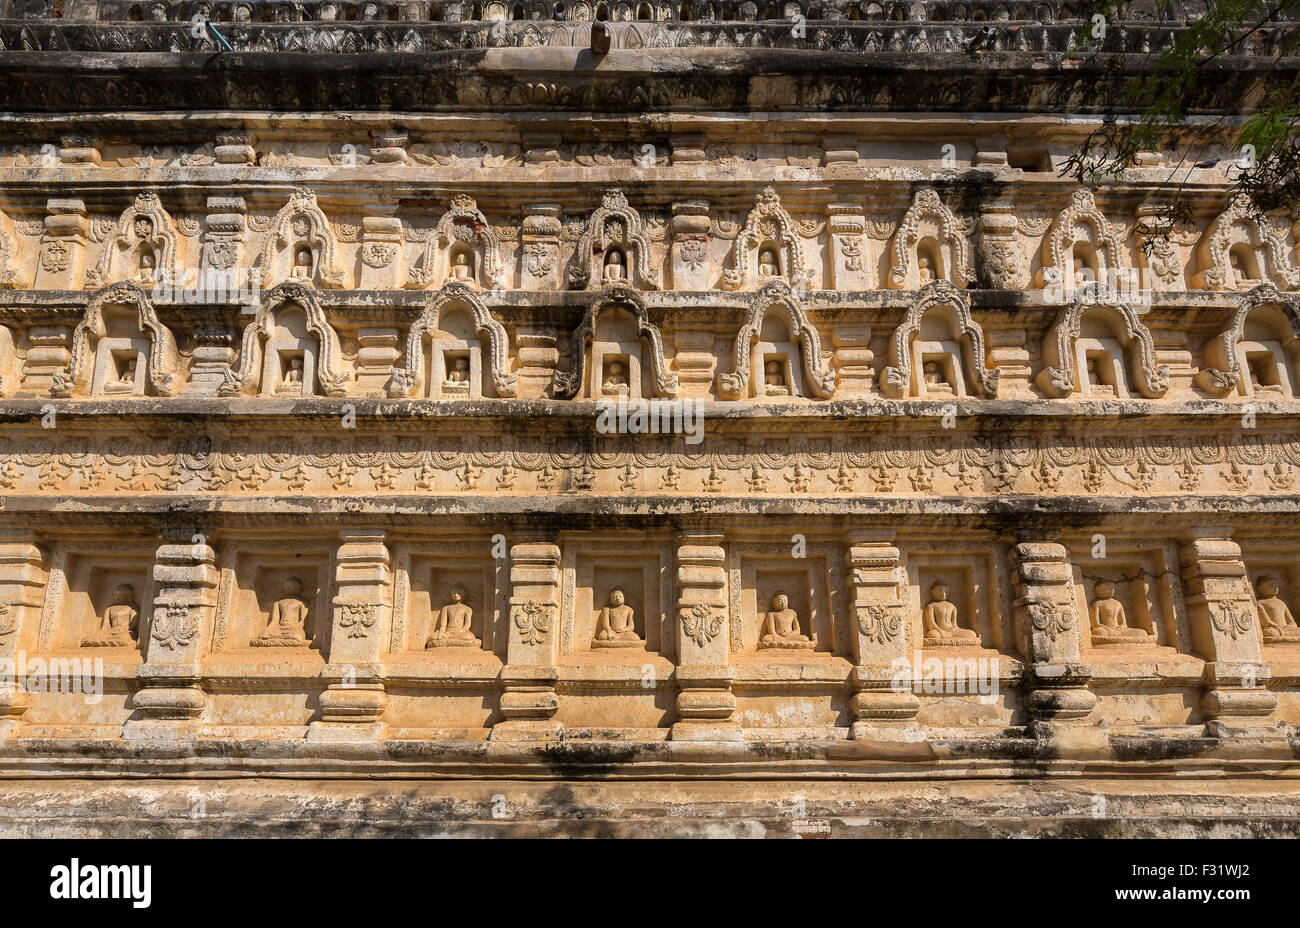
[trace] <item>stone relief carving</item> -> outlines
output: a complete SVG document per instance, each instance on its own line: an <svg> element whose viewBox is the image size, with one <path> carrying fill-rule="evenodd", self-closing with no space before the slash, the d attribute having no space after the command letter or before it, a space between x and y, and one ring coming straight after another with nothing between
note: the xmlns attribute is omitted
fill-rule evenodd
<svg viewBox="0 0 1300 928"><path fill-rule="evenodd" d="M259 264L263 285L272 286L285 281L336 289L346 287L345 274L339 266L335 233L317 202L315 191L298 188L274 217L264 239Z"/></svg>
<svg viewBox="0 0 1300 928"><path fill-rule="evenodd" d="M890 338L889 363L881 373L880 382L882 391L892 397L965 394L967 384L971 393L986 398L997 397L1000 371L986 367L983 330L971 316L968 295L947 281L936 281L926 286L911 304L903 321ZM921 338L923 318L931 311L946 322L949 337L961 341L952 372L941 371L942 361L928 360L925 351L917 351L917 340ZM933 345L951 357L951 350L943 351L941 340ZM937 365L927 372L927 365ZM950 384L942 378L952 378Z"/></svg>
<svg viewBox="0 0 1300 928"><path fill-rule="evenodd" d="M150 290L160 280L169 280L178 283L178 234L172 218L163 207L156 193L148 190L138 195L133 205L122 213L102 248L97 264L87 272L86 287L94 289L122 281L130 281Z"/></svg>
<svg viewBox="0 0 1300 928"><path fill-rule="evenodd" d="M1300 629L1286 603L1280 598L1278 584L1272 577L1265 575L1258 578L1256 582L1255 598L1262 636L1265 643L1285 643L1300 642Z"/></svg>
<svg viewBox="0 0 1300 928"><path fill-rule="evenodd" d="M889 288L898 289L915 289L939 280L945 280L958 287L965 287L974 280L969 243L954 215L931 187L924 187L917 191L894 236L890 252Z"/></svg>
<svg viewBox="0 0 1300 928"><path fill-rule="evenodd" d="M1085 380L1078 357L1084 314L1107 312L1120 323L1118 332L1108 330L1117 338L1128 363L1123 365L1123 358L1113 358L1114 362L1134 383L1140 393L1147 398L1159 398L1168 391L1169 367L1156 363L1153 341L1149 331L1131 306L1121 303L1105 306L1075 302L1062 309L1056 322L1045 339L1043 349L1044 367L1036 379L1037 386L1048 396L1063 397L1075 393L1081 383L1104 383L1116 390L1116 384L1103 379L1104 372L1091 370L1093 359L1088 357L1087 372L1096 375Z"/></svg>
<svg viewBox="0 0 1300 928"><path fill-rule="evenodd" d="M119 283L96 293L88 302L83 318L74 331L67 379L57 378L51 393L56 396L89 395L96 393L150 393L161 396L175 395L183 378L181 364L174 337L168 328L160 323L148 296L133 283ZM106 320L106 309L111 314L114 309L131 310L135 320L125 327L126 319ZM141 339L147 340L147 351L139 351L136 343ZM144 358L144 370L136 371L141 354Z"/></svg>
<svg viewBox="0 0 1300 928"><path fill-rule="evenodd" d="M720 374L720 393L724 398L737 399L763 395L804 395L799 390L805 386L815 396L827 398L834 394L836 385L835 373L823 360L820 336L809 320L806 312L785 281L771 281L750 299L745 321L737 335L733 371ZM764 322L773 311L778 319L786 325L789 342L799 346L797 353L776 349L782 356L779 361L764 355ZM769 370L769 363L779 364L777 373ZM761 379L753 368L760 364L763 372ZM767 389L775 386L780 393ZM760 392L760 381L764 389Z"/></svg>
<svg viewBox="0 0 1300 928"><path fill-rule="evenodd" d="M466 593L463 587L457 586L448 592L450 602L439 609L434 619L432 629L425 645L426 649L443 648L481 648L481 641L471 631L473 609L464 601Z"/></svg>
<svg viewBox="0 0 1300 928"><path fill-rule="evenodd" d="M253 647L308 647L309 641L306 631L306 623L309 607L302 595L302 581L295 576L284 580L282 597L272 604L269 614L267 626L260 635L250 640L249 645Z"/></svg>
<svg viewBox="0 0 1300 928"><path fill-rule="evenodd" d="M312 395L317 381L326 395L343 396L351 375L340 368L340 351L337 334L328 322L314 291L309 285L295 282L281 284L264 293L255 318L245 329L236 368L225 371L225 381L219 390L223 396L259 392L265 394ZM280 324L285 313L302 315L293 319L294 328Z"/></svg>
<svg viewBox="0 0 1300 928"><path fill-rule="evenodd" d="M1247 198L1237 197L1215 221L1204 237L1198 253L1201 270L1194 279L1194 286L1212 290L1245 290L1270 282L1287 289L1300 288L1300 270L1294 262L1283 237L1265 217L1254 215Z"/></svg>
<svg viewBox="0 0 1300 928"><path fill-rule="evenodd" d="M139 611L134 586L125 583L117 586L114 592L114 602L105 611L92 635L81 642L81 647L135 647L138 633Z"/></svg>
<svg viewBox="0 0 1300 928"><path fill-rule="evenodd" d="M775 188L768 186L759 193L743 227L736 238L728 268L724 269L723 288L729 290L761 288L780 279L792 287L811 284L806 278L803 252L797 228L789 213L782 206Z"/></svg>
<svg viewBox="0 0 1300 928"><path fill-rule="evenodd" d="M405 365L394 370L386 389L390 397L412 396L424 377L424 343L438 327L444 313L459 308L467 309L472 315L477 334L487 340L490 378L497 395L504 397L516 396L518 374L508 371L508 336L503 326L493 318L487 307L469 286L460 282L453 282L431 295L419 317L412 325L408 333L405 354Z"/></svg>
<svg viewBox="0 0 1300 928"><path fill-rule="evenodd" d="M1070 204L1056 217L1050 232L1043 242L1043 269L1040 273L1044 287L1049 283L1049 269L1056 273L1058 282L1066 291L1075 290L1082 276L1091 275L1091 281L1106 282L1109 273L1123 270L1122 242L1109 222L1097 207L1091 190L1079 189L1072 194Z"/></svg>
<svg viewBox="0 0 1300 928"><path fill-rule="evenodd" d="M591 643L592 649L641 647L645 643L636 630L633 608L626 604L623 592L616 588L610 594L608 605L600 609L596 621L596 633Z"/></svg>
<svg viewBox="0 0 1300 928"><path fill-rule="evenodd" d="M1144 630L1129 626L1123 604L1115 598L1116 590L1114 582L1099 580L1094 587L1094 598L1089 608L1092 641L1093 647L1116 645L1152 645L1156 643L1155 636Z"/></svg>
<svg viewBox="0 0 1300 928"><path fill-rule="evenodd" d="M635 320L637 337L649 352L652 380L659 397L676 397L678 389L678 374L670 369L664 354L663 339L657 326L651 322L645 302L636 291L626 285L611 285L596 296L584 315L583 320L571 336L570 356L575 368L571 371L555 371L553 375L553 394L559 398L572 398L577 395L587 377L588 353L601 312L614 307L630 312ZM607 372L601 371L600 376L605 377Z"/></svg>
<svg viewBox="0 0 1300 928"><path fill-rule="evenodd" d="M1240 346L1246 339L1246 322L1254 310L1270 306L1276 307L1289 325L1279 335L1283 358L1273 360L1274 370L1273 379L1279 393L1291 394L1289 379L1294 376L1297 354L1300 350L1300 300L1266 284L1253 289L1239 301L1230 321L1224 330L1206 343L1204 350L1204 366L1196 375L1196 383L1203 389L1217 396L1225 396L1241 387L1243 393L1254 393L1245 389L1249 380L1258 380L1258 373L1242 369Z"/></svg>
<svg viewBox="0 0 1300 928"><path fill-rule="evenodd" d="M612 189L604 193L601 206L594 211L577 239L573 259L568 274L570 289L588 289L593 286L631 285L644 290L659 289L660 272L653 265L653 255L642 218L629 204L622 190Z"/></svg>
<svg viewBox="0 0 1300 928"><path fill-rule="evenodd" d="M449 208L426 239L421 266L410 271L406 287L422 289L437 281L479 286L491 289L506 287L506 274L502 262L499 238L473 198L465 194L453 197Z"/></svg>
<svg viewBox="0 0 1300 928"><path fill-rule="evenodd" d="M949 599L949 587L941 581L933 584L930 590L930 601L923 610L922 621L924 636L924 647L961 646L977 646L981 645L979 633L962 625L956 606Z"/></svg>
<svg viewBox="0 0 1300 928"><path fill-rule="evenodd" d="M30 285L30 275L26 274L18 259L16 231L8 216L0 210L0 289L23 289Z"/></svg>
<svg viewBox="0 0 1300 928"><path fill-rule="evenodd" d="M810 636L803 633L798 614L794 609L790 608L788 595L778 592L773 598L771 610L764 613L760 622L758 649L781 649L812 650L816 648L817 640L816 632Z"/></svg>

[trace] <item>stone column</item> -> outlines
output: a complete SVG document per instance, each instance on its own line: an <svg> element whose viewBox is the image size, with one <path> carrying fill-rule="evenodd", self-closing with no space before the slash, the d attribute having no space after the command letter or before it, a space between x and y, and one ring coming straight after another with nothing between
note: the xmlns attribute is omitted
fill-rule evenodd
<svg viewBox="0 0 1300 928"><path fill-rule="evenodd" d="M730 686L735 672L729 665L729 646L724 539L721 534L687 531L678 535L677 558L678 615L677 622L679 663L674 674L678 685L677 707L678 721L671 727L671 740L720 741L743 741L743 732L733 719L736 702Z"/></svg>
<svg viewBox="0 0 1300 928"><path fill-rule="evenodd" d="M210 196L207 200L207 209L200 262L200 288L214 290L225 294L224 302L230 302L238 296L243 284L249 283L243 269L245 262L244 250L247 208L244 198L235 196Z"/></svg>
<svg viewBox="0 0 1300 928"><path fill-rule="evenodd" d="M1262 646L1257 613L1239 546L1220 528L1190 529L1178 548L1193 647L1206 659L1201 705L1210 735L1221 738L1282 739L1282 730L1266 719L1276 708L1278 698L1265 687L1271 671L1262 661Z"/></svg>
<svg viewBox="0 0 1300 928"><path fill-rule="evenodd" d="M924 732L912 722L919 709L919 701L912 688L912 672L902 670L909 663L909 644L902 597L902 568L899 549L892 544L892 535L857 533L851 537L845 560L849 571L852 600L852 652L855 664L852 675L854 694L850 702L853 719L850 735L856 740L916 741L924 738Z"/></svg>
<svg viewBox="0 0 1300 928"><path fill-rule="evenodd" d="M46 290L80 289L85 279L89 228L84 201L72 199L49 199L47 203L47 213L33 289Z"/></svg>
<svg viewBox="0 0 1300 928"><path fill-rule="evenodd" d="M845 323L835 325L831 330L831 341L834 348L834 361L838 377L836 392L837 397L871 394L875 378L873 366L874 354L870 345L872 328L870 324Z"/></svg>
<svg viewBox="0 0 1300 928"><path fill-rule="evenodd" d="M365 206L365 214L362 219L362 236L360 249L361 267L359 289L401 289L407 282L404 257L405 253L401 220L396 214L398 205L390 203L372 203Z"/></svg>
<svg viewBox="0 0 1300 928"><path fill-rule="evenodd" d="M708 203L704 200L690 200L673 203L671 226L672 226L671 253L672 285L675 290L701 291L710 289L711 263L709 258L708 233L710 224Z"/></svg>
<svg viewBox="0 0 1300 928"><path fill-rule="evenodd" d="M523 207L523 219L521 227L520 288L524 290L551 291L560 289L561 265L559 250L559 237L561 230L560 212L562 208L557 204L534 204Z"/></svg>
<svg viewBox="0 0 1300 928"><path fill-rule="evenodd" d="M21 717L29 704L25 688L17 678L20 665L25 665L25 654L35 642L39 629L46 579L43 554L33 535L23 533L0 536L0 739L14 737L19 731Z"/></svg>
<svg viewBox="0 0 1300 928"><path fill-rule="evenodd" d="M552 719L559 708L555 685L558 678L557 659L559 613L561 592L560 548L541 537L517 539L510 549L510 621L508 630L507 661L501 672L502 691L500 707L504 720L493 727L489 739L500 741L553 740L563 735L562 725Z"/></svg>
<svg viewBox="0 0 1300 928"><path fill-rule="evenodd" d="M66 396L71 394L72 385L68 370L71 360L71 338L74 325L40 325L31 327L28 331L28 349L22 372L21 386L23 390L41 393L47 392L57 396Z"/></svg>
<svg viewBox="0 0 1300 928"><path fill-rule="evenodd" d="M1061 729L1086 718L1097 704L1097 697L1086 688L1092 669L1081 663L1081 639L1083 624L1075 606L1072 574L1067 551L1062 545L1034 540L1017 544L1013 552L1016 570L1014 611L1018 646L1026 660L1025 707L1031 719L1030 732L1037 738L1052 738L1061 735ZM1069 737L1073 741L1105 739L1104 733L1081 728Z"/></svg>
<svg viewBox="0 0 1300 928"><path fill-rule="evenodd" d="M180 538L166 540L157 550L153 569L154 595L144 662L139 668L140 689L132 696L131 707L136 713L124 724L122 736L128 740L175 740L190 735L195 722L206 709L207 697L201 687L200 658L213 632L220 579L213 549L201 535L191 537L190 543L182 543Z"/></svg>
<svg viewBox="0 0 1300 928"><path fill-rule="evenodd" d="M307 739L314 742L353 742L378 740L382 732L382 718L387 701L380 665L381 643L391 625L392 575L384 531L365 529L341 530L336 569L328 663L321 674L328 685L320 697L321 717L310 724Z"/></svg>
<svg viewBox="0 0 1300 928"><path fill-rule="evenodd" d="M828 289L847 291L870 289L869 251L865 234L865 215L862 205L853 203L832 203L827 206L831 254L831 271Z"/></svg>
<svg viewBox="0 0 1300 928"><path fill-rule="evenodd" d="M983 204L979 220L980 264L980 279L989 287L1006 290L1015 289L1021 285L1027 266L1019 241L1013 198L1008 194L991 198Z"/></svg>

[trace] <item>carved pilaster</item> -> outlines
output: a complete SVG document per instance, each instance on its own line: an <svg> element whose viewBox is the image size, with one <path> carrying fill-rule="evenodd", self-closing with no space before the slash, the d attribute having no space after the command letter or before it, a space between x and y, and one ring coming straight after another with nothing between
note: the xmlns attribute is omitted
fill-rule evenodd
<svg viewBox="0 0 1300 928"><path fill-rule="evenodd" d="M874 363L874 353L870 345L872 328L870 324L838 324L831 329L831 341L834 348L834 361L837 386L836 396L870 395L875 378Z"/></svg>
<svg viewBox="0 0 1300 928"><path fill-rule="evenodd" d="M993 198L985 202L980 212L979 227L981 278L988 287L996 289L1016 289L1021 283L1026 267L1025 258L1018 239L1016 218L1012 199L1008 196Z"/></svg>
<svg viewBox="0 0 1300 928"><path fill-rule="evenodd" d="M1071 569L1066 548L1056 543L1029 541L1015 546L1015 613L1017 641L1027 663L1025 706L1031 719L1030 731L1037 737L1050 737L1062 726L1085 719L1097 704L1097 697L1086 688L1092 669L1080 662L1082 621L1075 608Z"/></svg>
<svg viewBox="0 0 1300 928"><path fill-rule="evenodd" d="M329 684L320 697L321 717L309 725L308 741L376 741L382 734L382 715L388 703L379 666L380 643L391 624L392 583L389 554L382 530L343 530L336 556L335 594L333 599L329 660L321 675Z"/></svg>
<svg viewBox="0 0 1300 928"><path fill-rule="evenodd" d="M519 287L525 290L550 291L559 289L561 273L559 249L559 236L561 231L560 206L556 204L534 204L523 207L523 219L521 227L521 247Z"/></svg>
<svg viewBox="0 0 1300 928"><path fill-rule="evenodd" d="M396 215L397 205L372 203L365 206L366 215L362 219L362 239L360 249L361 270L359 289L399 289L406 283L405 250L401 220Z"/></svg>
<svg viewBox="0 0 1300 928"><path fill-rule="evenodd" d="M842 290L865 290L870 288L869 240L865 234L865 215L861 205L852 203L830 203L828 207L828 229L831 252L831 268L829 289Z"/></svg>
<svg viewBox="0 0 1300 928"><path fill-rule="evenodd" d="M238 292L241 282L241 271L245 261L244 248L246 228L246 203L242 197L228 196L210 196L207 200L207 213L204 230L201 257L201 285L206 289L216 290L219 294L224 294L227 302Z"/></svg>
<svg viewBox="0 0 1300 928"><path fill-rule="evenodd" d="M741 728L732 720L736 703L730 687L734 673L729 664L729 643L726 594L726 558L722 535L686 532L678 536L677 555L677 587L679 596L676 621L679 661L675 674L678 685L677 708L678 719L671 731L672 740L740 741L744 737Z"/></svg>
<svg viewBox="0 0 1300 928"><path fill-rule="evenodd" d="M1179 546L1180 563L1193 646L1206 660L1201 706L1207 721L1207 731L1216 737L1283 738L1281 728L1265 719L1276 709L1277 697L1266 688L1271 671L1262 661L1262 648L1257 615L1240 549L1221 529L1192 530Z"/></svg>
<svg viewBox="0 0 1300 928"><path fill-rule="evenodd" d="M22 391L58 395L70 395L72 385L69 368L72 357L71 347L72 325L41 325L31 327L28 331L28 351L23 365L21 387Z"/></svg>
<svg viewBox="0 0 1300 928"><path fill-rule="evenodd" d="M28 705L28 696L18 681L18 665L25 663L20 657L20 652L26 652L35 641L39 624L46 578L43 554L31 536L9 536L0 539L0 739L15 737L20 727L20 720Z"/></svg>
<svg viewBox="0 0 1300 928"><path fill-rule="evenodd" d="M853 537L845 558L849 570L851 593L851 645L855 666L852 678L854 692L849 705L854 716L850 734L856 740L921 740L922 731L910 722L919 710L919 700L911 688L898 685L898 669L908 658L908 640L902 595L903 572L899 550L887 537L858 535Z"/></svg>
<svg viewBox="0 0 1300 928"><path fill-rule="evenodd" d="M505 720L493 726L491 740L551 740L562 735L562 727L552 719L559 707L555 686L558 675L556 665L559 624L558 616L561 593L560 549L557 545L538 539L516 540L510 549L510 572L511 584L507 662L501 673L503 687L500 708Z"/></svg>
<svg viewBox="0 0 1300 928"><path fill-rule="evenodd" d="M40 290L81 289L84 281L87 258L89 225L84 201L71 199L49 199L47 203L47 215L45 219L45 232L42 237L34 288Z"/></svg>
<svg viewBox="0 0 1300 928"><path fill-rule="evenodd" d="M131 698L131 708L136 710L123 727L123 738L131 740L170 740L185 737L206 708L207 697L200 685L199 659L214 627L219 578L214 551L201 536L195 536L189 544L168 540L157 548L153 570L154 595L143 664L139 668L140 689Z"/></svg>

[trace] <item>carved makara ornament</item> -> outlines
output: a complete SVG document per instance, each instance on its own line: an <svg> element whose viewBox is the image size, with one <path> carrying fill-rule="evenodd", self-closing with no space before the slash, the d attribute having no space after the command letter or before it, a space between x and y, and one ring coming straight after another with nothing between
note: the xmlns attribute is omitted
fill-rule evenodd
<svg viewBox="0 0 1300 928"><path fill-rule="evenodd" d="M1236 389L1243 376L1249 376L1248 372L1242 372L1237 346L1244 339L1246 321L1251 312L1261 306L1277 306L1290 324L1290 338L1300 340L1300 298L1293 294L1284 294L1272 285L1265 284L1255 288L1240 299L1228 324L1222 332L1207 342L1204 349L1204 366L1196 376L1196 384L1216 396L1224 396Z"/></svg>
<svg viewBox="0 0 1300 928"><path fill-rule="evenodd" d="M236 368L225 372L225 382L219 391L223 396L255 392L260 384L265 344L275 328L276 313L282 310L299 308L306 314L308 333L315 337L317 350L315 376L328 396L343 396L352 375L341 367L341 353L337 334L329 323L313 288L298 282L283 283L264 293L255 318L245 329Z"/></svg>
<svg viewBox="0 0 1300 928"><path fill-rule="evenodd" d="M890 338L889 363L881 373L881 390L891 397L901 398L913 395L912 343L920 331L922 319L928 311L937 310L950 314L954 336L962 342L962 357L957 360L972 393L985 398L997 398L1000 370L986 367L983 330L970 313L969 295L946 281L937 281L924 288L911 304L903 321Z"/></svg>
<svg viewBox="0 0 1300 928"><path fill-rule="evenodd" d="M1056 218L1051 231L1044 241L1042 284L1047 287L1049 280L1046 272L1051 269L1058 275L1057 284L1067 291L1076 288L1074 256L1075 244L1082 243L1092 246L1097 258L1097 281L1106 282L1108 272L1118 272L1124 267L1122 243L1118 235L1096 205L1092 191L1080 188L1072 193L1070 203Z"/></svg>
<svg viewBox="0 0 1300 928"><path fill-rule="evenodd" d="M52 392L55 396L89 394L95 365L96 345L107 334L103 314L105 306L133 307L136 313L138 332L149 339L147 369L150 392L159 396L174 396L181 384L181 361L172 332L159 321L152 304L145 292L132 283L118 283L93 295L88 303L82 320L74 330L68 376Z"/></svg>
<svg viewBox="0 0 1300 928"><path fill-rule="evenodd" d="M1080 335L1083 316L1086 312L1108 312L1120 322L1119 338L1129 362L1126 367L1136 381L1138 392L1149 398L1160 398L1167 392L1169 384L1169 369L1167 365L1157 364L1152 336L1134 308L1126 303L1096 304L1073 302L1061 309L1056 323L1048 333L1043 344L1044 367L1036 379L1039 388L1050 397L1065 397L1075 392L1078 374L1075 369L1076 343Z"/></svg>

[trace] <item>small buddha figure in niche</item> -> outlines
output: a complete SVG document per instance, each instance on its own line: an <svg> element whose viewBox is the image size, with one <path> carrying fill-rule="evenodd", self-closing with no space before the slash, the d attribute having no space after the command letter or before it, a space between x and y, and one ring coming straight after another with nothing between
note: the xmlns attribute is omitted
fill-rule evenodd
<svg viewBox="0 0 1300 928"><path fill-rule="evenodd" d="M1097 357L1089 355L1086 360L1086 377L1092 393L1115 394L1114 386L1106 382L1099 366L1099 362Z"/></svg>
<svg viewBox="0 0 1300 928"><path fill-rule="evenodd" d="M464 282L468 282L472 281L473 273L468 254L463 251L457 251L453 259L452 275L455 280Z"/></svg>
<svg viewBox="0 0 1300 928"><path fill-rule="evenodd" d="M772 610L764 613L760 629L759 648L802 649L810 650L816 647L816 634L810 637L802 633L797 612L789 606L788 596L784 592L779 592L773 597Z"/></svg>
<svg viewBox="0 0 1300 928"><path fill-rule="evenodd" d="M775 251L770 248L765 248L760 252L758 272L760 277L765 278L776 277L780 275L779 261Z"/></svg>
<svg viewBox="0 0 1300 928"><path fill-rule="evenodd" d="M449 593L451 602L440 608L434 621L432 631L426 643L426 648L451 647L467 647L476 648L481 645L480 640L472 634L471 627L473 614L471 607L464 602L465 592L462 587L456 585Z"/></svg>
<svg viewBox="0 0 1300 928"><path fill-rule="evenodd" d="M458 355L448 359L449 362L443 386L445 391L457 393L469 393L469 359L462 355Z"/></svg>
<svg viewBox="0 0 1300 928"><path fill-rule="evenodd" d="M605 281L621 281L624 276L624 258L622 252L616 248L612 248L606 253L603 270L603 277Z"/></svg>
<svg viewBox="0 0 1300 928"><path fill-rule="evenodd" d="M295 249L292 276L297 279L304 280L310 280L312 273L313 256L311 248L304 245Z"/></svg>
<svg viewBox="0 0 1300 928"><path fill-rule="evenodd" d="M945 376L939 362L931 360L923 363L923 378L928 393L953 393L952 388Z"/></svg>
<svg viewBox="0 0 1300 928"><path fill-rule="evenodd" d="M1144 630L1127 626L1124 607L1115 597L1115 585L1105 580L1096 582L1094 589L1095 597L1090 607L1090 620L1094 645L1101 644L1129 644L1154 643L1154 637Z"/></svg>
<svg viewBox="0 0 1300 928"><path fill-rule="evenodd" d="M144 248L139 253L137 264L137 280L143 284L152 285L155 279L156 257L152 249Z"/></svg>
<svg viewBox="0 0 1300 928"><path fill-rule="evenodd" d="M302 582L298 577L289 577L283 584L283 597L275 602L271 608L267 627L261 636L249 642L253 646L304 646L308 644L305 627L309 606L301 596Z"/></svg>
<svg viewBox="0 0 1300 928"><path fill-rule="evenodd" d="M114 592L114 603L107 608L93 636L81 642L83 647L133 647L136 643L139 614L135 599L135 591L132 585L123 583L117 586Z"/></svg>
<svg viewBox="0 0 1300 928"><path fill-rule="evenodd" d="M1279 587L1271 577L1263 576L1258 579L1256 589L1256 601L1263 639L1267 642L1300 642L1300 629L1286 604L1279 596Z"/></svg>
<svg viewBox="0 0 1300 928"><path fill-rule="evenodd" d="M1254 392L1281 393L1282 389L1280 384L1264 382L1270 373L1271 364L1269 359L1260 359L1248 360L1247 367Z"/></svg>
<svg viewBox="0 0 1300 928"><path fill-rule="evenodd" d="M1081 285L1087 282L1089 277L1089 271L1082 257L1076 254L1073 258L1073 279L1076 285Z"/></svg>
<svg viewBox="0 0 1300 928"><path fill-rule="evenodd" d="M918 278L921 285L923 286L934 281L935 277L934 266L931 257L924 253L918 254Z"/></svg>
<svg viewBox="0 0 1300 928"><path fill-rule="evenodd" d="M978 646L981 642L978 634L973 630L963 627L959 624L957 607L949 599L949 588L940 580L932 585L930 592L932 601L925 607L922 616L924 635L924 645L929 646Z"/></svg>
<svg viewBox="0 0 1300 928"><path fill-rule="evenodd" d="M764 378L765 394L770 395L790 395L789 387L786 381L784 366L780 360L770 360L765 363L764 370Z"/></svg>
<svg viewBox="0 0 1300 928"><path fill-rule="evenodd" d="M605 378L602 387L602 392L606 394L615 394L628 391L629 385L628 377L622 362L617 360L611 360L608 364Z"/></svg>
<svg viewBox="0 0 1300 928"><path fill-rule="evenodd" d="M610 593L609 604L601 609L597 617L596 634L592 642L592 648L606 648L635 647L642 644L642 640L635 630L634 619L634 610L626 604L623 592L616 588Z"/></svg>
<svg viewBox="0 0 1300 928"><path fill-rule="evenodd" d="M1246 288L1256 281L1247 272L1240 254L1232 250L1229 254L1230 272L1230 285L1234 288Z"/></svg>
<svg viewBox="0 0 1300 928"><path fill-rule="evenodd" d="M126 362L121 373L115 380L107 381L104 385L104 392L109 393L128 393L133 392L135 383L137 367L137 359L133 354Z"/></svg>
<svg viewBox="0 0 1300 928"><path fill-rule="evenodd" d="M299 356L295 356L290 359L288 368L283 373L281 383L276 387L276 392L296 393L301 392L303 381L303 359Z"/></svg>

